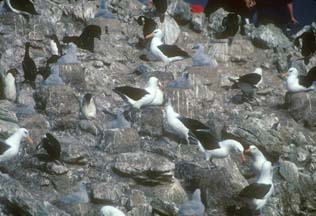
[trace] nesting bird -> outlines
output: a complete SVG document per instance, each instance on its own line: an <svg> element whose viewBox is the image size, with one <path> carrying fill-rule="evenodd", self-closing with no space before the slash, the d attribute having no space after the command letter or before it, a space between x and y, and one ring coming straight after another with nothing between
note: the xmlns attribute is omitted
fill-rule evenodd
<svg viewBox="0 0 316 216"><path fill-rule="evenodd" d="M185 203L180 206L178 214L180 216L202 216L204 215L205 207L201 200L201 193L200 189L196 189L193 194L192 196L192 200Z"/></svg>
<svg viewBox="0 0 316 216"><path fill-rule="evenodd" d="M61 153L61 146L59 142L52 134L48 133L47 132L39 144L37 145L36 150L38 150L42 148L45 149L45 150L47 154L47 159L50 161L57 161L61 162L61 157L60 159Z"/></svg>
<svg viewBox="0 0 316 216"><path fill-rule="evenodd" d="M274 187L273 182L273 171L272 167L271 162L267 161L263 163L261 168L260 175L256 182L251 184L247 186L239 193L239 197L243 199L247 204L249 208L256 212L259 211L262 213L262 209L267 202L268 200L271 196L273 192Z"/></svg>
<svg viewBox="0 0 316 216"><path fill-rule="evenodd" d="M192 66L210 66L211 68L215 68L217 67L217 63L215 59L213 59L205 53L203 44L197 43L199 44L195 44L193 48L191 48L195 50L194 56L193 54L192 59Z"/></svg>
<svg viewBox="0 0 316 216"><path fill-rule="evenodd" d="M82 100L81 105L81 109L83 116L87 119L92 119L96 118L96 113L97 111L95 103L94 98L91 93L86 93L88 94L85 94Z"/></svg>
<svg viewBox="0 0 316 216"><path fill-rule="evenodd" d="M18 73L17 69L14 68L2 73L0 71L0 99L6 99L14 102L15 101L16 101L17 94L16 85L16 77Z"/></svg>
<svg viewBox="0 0 316 216"><path fill-rule="evenodd" d="M66 49L65 54L58 59L58 64L76 64L80 63L80 62L77 57L77 48L76 44L75 44L71 42L71 43L68 44L68 48Z"/></svg>
<svg viewBox="0 0 316 216"><path fill-rule="evenodd" d="M96 14L95 13L95 18L99 17L103 18L110 19L114 18L113 14L109 11L107 5L107 1L105 0L100 0L99 3L99 8Z"/></svg>
<svg viewBox="0 0 316 216"><path fill-rule="evenodd" d="M114 207L110 206L103 206L100 211L101 215L102 216L125 216L125 214L120 210Z"/></svg>
<svg viewBox="0 0 316 216"><path fill-rule="evenodd" d="M150 78L145 88L138 88L127 86L123 86L114 88L113 91L120 95L123 100L127 102L134 108L139 109L143 106L150 105L161 105L163 102L163 95L161 99L161 90L158 88L161 88L161 85L159 81L156 77L150 77Z"/></svg>
<svg viewBox="0 0 316 216"><path fill-rule="evenodd" d="M26 139L30 144L33 144L33 141L30 136L28 130L27 130L24 128L19 128L15 133L5 140L0 140L0 162L8 161L9 160L16 156L18 153L22 139Z"/></svg>
<svg viewBox="0 0 316 216"><path fill-rule="evenodd" d="M306 76L300 75L299 76L299 72L296 68L292 67L288 70L289 71L281 76L286 77L287 77L285 83L287 91L290 92L294 93L301 92L313 91L315 90L316 72L316 66L312 68L311 68Z"/></svg>
<svg viewBox="0 0 316 216"><path fill-rule="evenodd" d="M167 71L167 67L171 62L185 59L190 57L190 55L186 52L181 49L177 46L175 45L171 45L163 44L162 39L163 35L161 29L157 29L150 34L146 36L146 39L153 37L151 41L150 48L151 53L160 60L164 62L166 66L165 67L165 71Z"/></svg>
<svg viewBox="0 0 316 216"><path fill-rule="evenodd" d="M188 89L192 88L192 86L189 79L189 72L187 71L183 71L180 76L176 79L174 80L169 83L168 82L167 88L175 88L184 89Z"/></svg>
<svg viewBox="0 0 316 216"><path fill-rule="evenodd" d="M94 52L94 38L98 38L100 41L101 37L101 30L100 26L94 25L89 25L85 27L81 35L79 36L66 36L63 38L63 42L66 43L71 43L71 42L77 45L77 47L82 48L80 49L85 49L91 52Z"/></svg>
<svg viewBox="0 0 316 216"><path fill-rule="evenodd" d="M188 144L197 144L197 140L193 132L194 131L198 129L204 129L208 130L210 128L197 120L188 118L182 116L176 112L174 110L172 106L170 101L168 101L165 105L164 109L163 109L167 124L173 129L173 131L177 133L180 137L185 138Z"/></svg>
<svg viewBox="0 0 316 216"><path fill-rule="evenodd" d="M33 47L28 41L25 45L25 53L24 58L22 62L22 66L24 73L24 77L25 81L31 82L30 83L33 88L35 88L35 82L37 74L37 68L35 63L33 59L30 57L29 50L30 47Z"/></svg>
<svg viewBox="0 0 316 216"><path fill-rule="evenodd" d="M40 15L35 9L34 5L32 0L5 0L5 2L8 7L11 11L15 13L20 14L27 17L31 15Z"/></svg>
<svg viewBox="0 0 316 216"><path fill-rule="evenodd" d="M251 99L254 97L255 91L262 82L262 69L260 68L256 68L254 72L243 75L236 79L231 79L232 83L233 81L234 83L231 88L235 89L238 88L241 90L245 97Z"/></svg>

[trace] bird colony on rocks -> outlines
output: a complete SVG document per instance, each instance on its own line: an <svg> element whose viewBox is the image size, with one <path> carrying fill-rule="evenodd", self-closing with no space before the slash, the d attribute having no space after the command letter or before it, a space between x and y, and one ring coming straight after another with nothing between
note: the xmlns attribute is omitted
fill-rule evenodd
<svg viewBox="0 0 316 216"><path fill-rule="evenodd" d="M141 1L133 0L53 0L5 0L0 3L0 215L52 215L155 216L252 215L316 215L316 148L315 144L316 100L315 92L316 78L315 36L316 28L315 23L305 27L293 37L287 37L273 24L257 27L245 23L243 35L240 30L242 23L239 15L227 12L220 8L208 16L202 15L199 20L192 18L189 4L181 0L170 1L164 0Z"/></svg>

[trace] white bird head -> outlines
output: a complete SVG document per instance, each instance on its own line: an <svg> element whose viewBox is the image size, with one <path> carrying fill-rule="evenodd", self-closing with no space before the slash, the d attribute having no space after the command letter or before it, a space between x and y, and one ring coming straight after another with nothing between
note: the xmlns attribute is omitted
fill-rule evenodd
<svg viewBox="0 0 316 216"><path fill-rule="evenodd" d="M245 161L245 158L243 152L244 154L244 148L241 143L235 140L231 139L226 139L228 140L224 140L220 142L219 141L219 145L223 148L225 148L229 151L233 150L237 153L240 154L242 162L243 161Z"/></svg>
<svg viewBox="0 0 316 216"><path fill-rule="evenodd" d="M29 142L31 144L33 144L33 142L32 138L31 138L28 130L24 128L19 128L16 133L20 135L22 137L26 139L28 143Z"/></svg>
<svg viewBox="0 0 316 216"><path fill-rule="evenodd" d="M150 34L145 37L147 39L152 37L162 39L163 35L162 31L159 29L154 30L151 34Z"/></svg>
<svg viewBox="0 0 316 216"><path fill-rule="evenodd" d="M201 201L201 193L200 189L196 189L193 194L192 196L192 200L199 201Z"/></svg>
<svg viewBox="0 0 316 216"><path fill-rule="evenodd" d="M198 50L196 51L198 52L204 52L204 48L203 44L199 43L198 43L194 45L192 49Z"/></svg>
<svg viewBox="0 0 316 216"><path fill-rule="evenodd" d="M159 81L158 78L154 77L150 77L149 81L148 82L148 86L151 87L155 87L159 85Z"/></svg>
<svg viewBox="0 0 316 216"><path fill-rule="evenodd" d="M263 72L262 68L259 67L255 69L254 73L258 74L262 76L262 72Z"/></svg>
<svg viewBox="0 0 316 216"><path fill-rule="evenodd" d="M292 67L288 70L287 75L290 76L296 76L296 78L299 74L298 70L296 68Z"/></svg>

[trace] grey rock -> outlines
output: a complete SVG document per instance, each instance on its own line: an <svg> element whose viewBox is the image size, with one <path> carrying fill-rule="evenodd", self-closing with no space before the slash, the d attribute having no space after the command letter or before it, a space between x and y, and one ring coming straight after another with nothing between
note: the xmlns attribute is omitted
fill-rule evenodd
<svg viewBox="0 0 316 216"><path fill-rule="evenodd" d="M140 206L148 204L147 203L146 197L143 191L137 190L133 190L132 189L131 194L129 198L128 205L128 209L133 209L135 207Z"/></svg>
<svg viewBox="0 0 316 216"><path fill-rule="evenodd" d="M129 129L114 129L102 131L98 136L99 136L99 141L97 144L98 149L102 151L107 152L113 154L123 153L130 152L135 152L139 150L140 150L140 138L136 130L132 128L127 128Z"/></svg>
<svg viewBox="0 0 316 216"><path fill-rule="evenodd" d="M202 32L204 27L205 19L205 14L203 13L196 13L198 14L193 14L192 16L191 25L190 25L192 29L196 32Z"/></svg>
<svg viewBox="0 0 316 216"><path fill-rule="evenodd" d="M132 210L127 213L127 216L151 216L152 214L152 207L149 205L142 205L140 206L134 207Z"/></svg>
<svg viewBox="0 0 316 216"><path fill-rule="evenodd" d="M262 25L252 32L251 39L254 44L259 47L264 48L276 48L278 47L283 48L287 48L291 46L291 44L289 40L283 33L280 29L276 27L272 24L267 24L269 25Z"/></svg>
<svg viewBox="0 0 316 216"><path fill-rule="evenodd" d="M291 116L297 121L305 123L308 127L312 128L316 126L314 122L315 118L316 118L315 113L313 108L316 106L316 98L313 93L310 93L302 92L300 93L287 93L285 97L285 104Z"/></svg>
<svg viewBox="0 0 316 216"><path fill-rule="evenodd" d="M174 203L165 201L158 198L155 198L151 203L151 205L155 212L159 213L163 215L177 216L178 214L178 209Z"/></svg>
<svg viewBox="0 0 316 216"><path fill-rule="evenodd" d="M299 180L299 172L297 166L293 163L289 161L281 161L280 163L280 167L279 171L282 177L288 182L293 184L297 184Z"/></svg>
<svg viewBox="0 0 316 216"><path fill-rule="evenodd" d="M222 25L222 20L223 20L226 15L227 17L228 12L221 8L219 9L210 15L209 20L209 24L208 26L212 34L217 33L224 31L224 27Z"/></svg>
<svg viewBox="0 0 316 216"><path fill-rule="evenodd" d="M161 137L163 129L162 130L163 125L162 114L160 107L156 106L157 107L152 106L154 107L147 107L141 110L140 116L141 116L139 120L136 122L135 126L140 134L143 135L149 135L155 137Z"/></svg>
<svg viewBox="0 0 316 216"><path fill-rule="evenodd" d="M179 216L194 216L192 215L203 216L204 214L205 209L204 205L201 200L201 193L200 189L196 189L193 194L192 196L192 200L181 205L179 209Z"/></svg>
<svg viewBox="0 0 316 216"><path fill-rule="evenodd" d="M172 162L161 156L149 153L141 152L137 152L135 153L125 153L118 155L116 159L112 168L119 174L124 176L131 177L141 184L155 185L173 181L173 174L175 166Z"/></svg>
<svg viewBox="0 0 316 216"><path fill-rule="evenodd" d="M123 183L106 182L102 183L94 184L92 187L92 198L94 203L118 203L122 197L122 193L123 194L129 189L128 185L127 185Z"/></svg>
<svg viewBox="0 0 316 216"><path fill-rule="evenodd" d="M53 206L48 207L44 204L42 200L38 200L17 181L5 174L0 173L0 179L1 185L0 183L1 202L0 209L13 213L13 212L17 212L22 214L33 215L48 215L46 216L53 215L59 214L58 215L66 216L70 215L63 211Z"/></svg>
<svg viewBox="0 0 316 216"><path fill-rule="evenodd" d="M174 0L176 1L172 1L172 2L168 7L168 13L180 24L185 24L191 21L192 17L192 14L190 5L182 0Z"/></svg>

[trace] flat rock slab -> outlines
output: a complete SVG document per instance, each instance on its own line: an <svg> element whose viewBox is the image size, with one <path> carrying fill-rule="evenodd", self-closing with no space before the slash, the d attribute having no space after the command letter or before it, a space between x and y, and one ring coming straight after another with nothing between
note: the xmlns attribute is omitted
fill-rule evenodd
<svg viewBox="0 0 316 216"><path fill-rule="evenodd" d="M135 153L124 153L119 155L116 159L112 168L120 175L128 177L131 177L137 181L142 184L149 185L155 185L173 181L174 174L175 164L163 157L155 154L143 152L139 152Z"/></svg>

